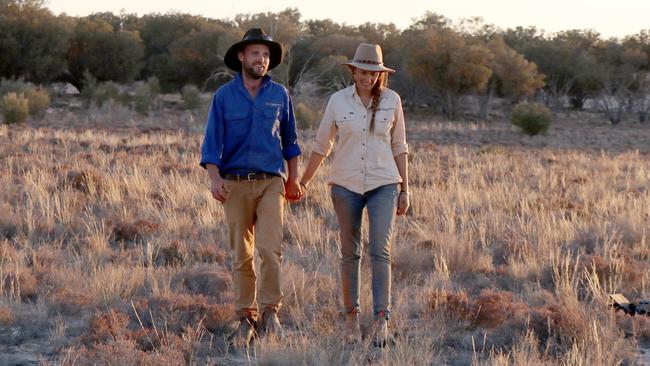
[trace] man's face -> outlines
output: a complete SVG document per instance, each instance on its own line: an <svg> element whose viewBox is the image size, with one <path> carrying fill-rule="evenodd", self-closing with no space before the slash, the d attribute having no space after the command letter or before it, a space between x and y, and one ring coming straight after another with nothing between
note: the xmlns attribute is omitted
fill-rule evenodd
<svg viewBox="0 0 650 366"><path fill-rule="evenodd" d="M238 57L242 65L242 71L250 77L254 79L261 79L267 72L270 60L270 52L268 46L260 44L251 44L246 46L243 50L238 53Z"/></svg>

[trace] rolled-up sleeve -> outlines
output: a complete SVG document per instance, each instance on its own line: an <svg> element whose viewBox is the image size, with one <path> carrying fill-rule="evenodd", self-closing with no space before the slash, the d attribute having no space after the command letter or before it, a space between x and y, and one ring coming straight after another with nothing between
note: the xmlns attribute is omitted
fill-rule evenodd
<svg viewBox="0 0 650 366"><path fill-rule="evenodd" d="M218 100L218 93L213 96L208 116L206 126L204 138L201 150L201 159L200 164L203 168L207 168L207 164L212 164L219 167L221 164L221 158L223 150L223 143L224 127L223 112L221 109L221 105Z"/></svg>
<svg viewBox="0 0 650 366"><path fill-rule="evenodd" d="M335 115L334 111L335 107L334 102L332 97L330 97L321 121L314 141L314 145L311 151L321 155L327 157L331 152L336 136L336 132Z"/></svg>
<svg viewBox="0 0 650 366"><path fill-rule="evenodd" d="M287 161L297 156L301 155L301 150L299 146L295 116L292 100L288 93L286 93L285 108L283 108L281 123L282 151L283 158Z"/></svg>
<svg viewBox="0 0 650 366"><path fill-rule="evenodd" d="M405 125L404 115L402 107L401 99L398 95L396 99L395 110L395 124L393 127L391 137L391 147L393 156L396 157L404 153L408 154L409 152L408 146L406 142L406 138Z"/></svg>

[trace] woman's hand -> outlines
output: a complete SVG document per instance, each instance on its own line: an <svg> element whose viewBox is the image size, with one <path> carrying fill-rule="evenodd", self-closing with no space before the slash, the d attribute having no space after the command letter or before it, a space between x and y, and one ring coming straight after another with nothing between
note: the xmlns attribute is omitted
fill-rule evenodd
<svg viewBox="0 0 650 366"><path fill-rule="evenodd" d="M405 215L408 210L410 206L409 194L405 191L401 191L398 195L398 198L396 215Z"/></svg>

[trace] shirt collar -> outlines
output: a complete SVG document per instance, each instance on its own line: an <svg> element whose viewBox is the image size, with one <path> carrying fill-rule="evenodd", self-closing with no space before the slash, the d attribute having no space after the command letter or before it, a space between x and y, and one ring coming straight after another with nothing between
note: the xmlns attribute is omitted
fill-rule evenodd
<svg viewBox="0 0 650 366"><path fill-rule="evenodd" d="M345 91L348 96L357 102L365 108L369 108L369 107L364 105L359 95L357 94L355 85L353 84L346 88Z"/></svg>
<svg viewBox="0 0 650 366"><path fill-rule="evenodd" d="M245 89L243 82L243 78L241 70L240 72L236 73L235 76L235 80L238 85L242 88ZM260 88L265 88L272 80L271 76L267 74L268 75L263 76Z"/></svg>

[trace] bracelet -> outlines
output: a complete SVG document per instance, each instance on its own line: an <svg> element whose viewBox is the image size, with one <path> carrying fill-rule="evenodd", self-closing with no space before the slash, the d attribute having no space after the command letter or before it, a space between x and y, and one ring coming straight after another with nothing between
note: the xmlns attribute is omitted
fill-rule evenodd
<svg viewBox="0 0 650 366"><path fill-rule="evenodd" d="M400 191L399 194L404 194L408 196L409 194L409 192L405 191Z"/></svg>

